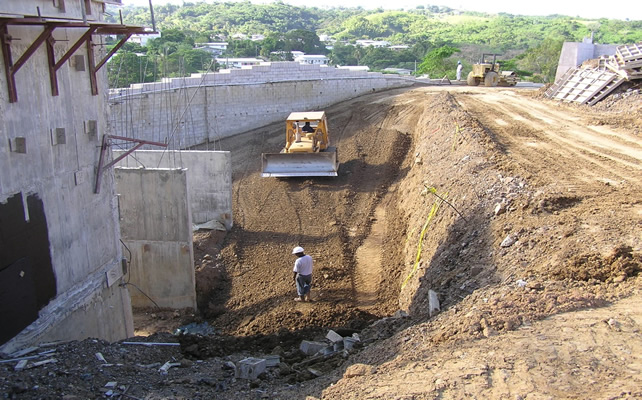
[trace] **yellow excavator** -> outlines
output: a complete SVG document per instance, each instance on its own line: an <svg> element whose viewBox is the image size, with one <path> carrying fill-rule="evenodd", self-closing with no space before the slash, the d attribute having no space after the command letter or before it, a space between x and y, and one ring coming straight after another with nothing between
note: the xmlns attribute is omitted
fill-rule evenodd
<svg viewBox="0 0 642 400"><path fill-rule="evenodd" d="M262 177L297 177L320 176L337 176L339 165L336 148L329 146L328 126L325 111L313 111L311 112L294 112L289 115L286 121L286 136L285 146L280 153L262 153Z"/></svg>

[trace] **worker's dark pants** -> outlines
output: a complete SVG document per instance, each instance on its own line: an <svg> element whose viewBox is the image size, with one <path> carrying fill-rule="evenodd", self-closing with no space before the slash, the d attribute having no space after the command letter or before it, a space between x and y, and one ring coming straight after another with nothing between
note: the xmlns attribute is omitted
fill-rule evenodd
<svg viewBox="0 0 642 400"><path fill-rule="evenodd" d="M312 275L305 275L297 274L296 280L296 284L297 292L299 296L303 296L310 292L311 283L312 277Z"/></svg>

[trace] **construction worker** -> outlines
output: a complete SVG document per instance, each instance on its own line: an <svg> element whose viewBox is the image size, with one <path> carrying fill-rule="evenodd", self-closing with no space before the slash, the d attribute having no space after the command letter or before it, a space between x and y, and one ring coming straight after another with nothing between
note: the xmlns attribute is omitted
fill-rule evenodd
<svg viewBox="0 0 642 400"><path fill-rule="evenodd" d="M461 61L458 61L458 63L456 71L456 78L459 82L461 80L461 76L463 68Z"/></svg>
<svg viewBox="0 0 642 400"><path fill-rule="evenodd" d="M293 273L294 271L294 279L297 290L298 297L293 300L297 301L310 301L310 291L312 278L313 260L311 256L304 254L304 248L298 246L293 249L292 254L296 256L297 258L294 264Z"/></svg>
<svg viewBox="0 0 642 400"><path fill-rule="evenodd" d="M310 125L310 122L305 122L305 124L302 129L302 131L306 133L310 133L314 132L314 128Z"/></svg>

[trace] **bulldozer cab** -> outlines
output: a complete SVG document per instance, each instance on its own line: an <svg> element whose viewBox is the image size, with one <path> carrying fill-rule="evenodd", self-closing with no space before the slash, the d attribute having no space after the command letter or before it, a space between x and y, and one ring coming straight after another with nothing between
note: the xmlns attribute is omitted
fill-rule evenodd
<svg viewBox="0 0 642 400"><path fill-rule="evenodd" d="M328 146L327 124L326 117L324 112L296 112L290 114L286 121L286 136L285 153L308 153L317 152L325 150Z"/></svg>
<svg viewBox="0 0 642 400"><path fill-rule="evenodd" d="M292 112L286 120L285 139L285 145L280 153L263 153L262 158L262 177L301 177L324 176L337 176L339 165L336 148L329 146L328 126L325 112L321 111L311 112Z"/></svg>

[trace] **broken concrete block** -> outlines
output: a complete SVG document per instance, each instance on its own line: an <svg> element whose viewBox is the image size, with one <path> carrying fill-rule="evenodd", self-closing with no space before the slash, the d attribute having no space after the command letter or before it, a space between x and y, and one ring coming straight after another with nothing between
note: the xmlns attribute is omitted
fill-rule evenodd
<svg viewBox="0 0 642 400"><path fill-rule="evenodd" d="M326 336L327 339L334 343L340 342L343 341L343 337L332 330L329 330L328 334Z"/></svg>
<svg viewBox="0 0 642 400"><path fill-rule="evenodd" d="M329 356L335 353L334 346L327 346L320 350L320 352L325 356Z"/></svg>
<svg viewBox="0 0 642 400"><path fill-rule="evenodd" d="M115 388L117 386L117 382L115 381L111 381L107 383L106 383L104 387L107 388Z"/></svg>
<svg viewBox="0 0 642 400"><path fill-rule="evenodd" d="M103 353L97 352L95 355L97 360L103 363L106 363L106 360L102 354Z"/></svg>
<svg viewBox="0 0 642 400"><path fill-rule="evenodd" d="M159 368L159 372L163 375L164 375L168 374L168 370L173 367L177 367L181 365L180 363L172 363L168 361Z"/></svg>
<svg viewBox="0 0 642 400"><path fill-rule="evenodd" d="M15 371L17 371L21 370L25 368L28 362L28 360L27 359L23 359L18 362L14 368Z"/></svg>
<svg viewBox="0 0 642 400"><path fill-rule="evenodd" d="M429 290L428 294L429 300L429 314L432 318L432 316L440 311L440 306L437 294L434 290Z"/></svg>
<svg viewBox="0 0 642 400"><path fill-rule="evenodd" d="M300 349L304 354L309 355L313 355L325 348L328 344L320 342L306 341L305 340L301 342Z"/></svg>
<svg viewBox="0 0 642 400"><path fill-rule="evenodd" d="M351 337L347 337L343 339L343 344L345 349L347 350L351 350L358 341L357 339Z"/></svg>
<svg viewBox="0 0 642 400"><path fill-rule="evenodd" d="M336 353L344 348L343 339L342 337L342 341L334 343L333 345L333 349Z"/></svg>
<svg viewBox="0 0 642 400"><path fill-rule="evenodd" d="M242 359L239 363L239 378L252 380L258 378L258 376L266 370L266 359L261 359L249 357L251 358Z"/></svg>
<svg viewBox="0 0 642 400"><path fill-rule="evenodd" d="M280 363L280 356L278 355L267 355L269 356L265 356L266 364L267 367L275 367L279 365Z"/></svg>

